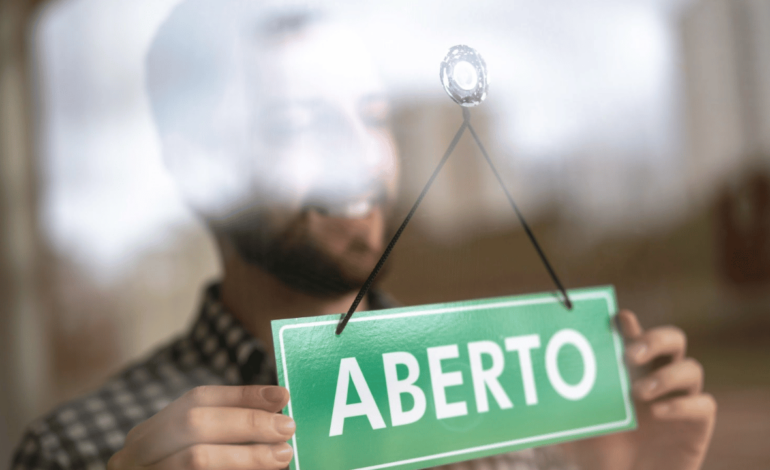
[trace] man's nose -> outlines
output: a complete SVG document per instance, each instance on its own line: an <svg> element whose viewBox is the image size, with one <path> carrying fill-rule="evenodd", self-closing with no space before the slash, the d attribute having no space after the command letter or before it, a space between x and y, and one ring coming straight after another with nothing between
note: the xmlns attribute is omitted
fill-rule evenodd
<svg viewBox="0 0 770 470"><path fill-rule="evenodd" d="M362 119L354 111L342 108L332 109L322 115L319 124L319 131L322 135L322 139L328 146L325 151L330 157L329 165L338 165L342 167L365 168L372 156L371 142L372 137Z"/></svg>

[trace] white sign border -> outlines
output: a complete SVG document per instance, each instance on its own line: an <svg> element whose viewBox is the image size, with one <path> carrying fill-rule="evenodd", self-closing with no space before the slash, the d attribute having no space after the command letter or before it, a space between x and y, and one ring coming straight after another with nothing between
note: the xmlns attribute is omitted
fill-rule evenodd
<svg viewBox="0 0 770 470"><path fill-rule="evenodd" d="M629 424L631 420L631 405L629 399L627 377L623 370L623 352L621 346L621 339L616 329L613 328L612 333L625 407L626 416L624 420L585 427L567 431L563 431L459 450L360 468L353 470L374 470L471 453L568 436L623 427ZM553 303L560 302L558 297L549 298L502 301L496 303L461 307L450 307L430 310L366 316L366 317L351 318L350 322L359 322L449 313L453 313L483 309L501 308ZM333 320L289 325L282 326L279 331L279 338L284 380L286 389L290 391L283 335L285 330L319 326L336 325L338 321ZM610 294L606 290L602 292L580 293L570 294L570 298L573 302L602 299L606 301L610 318L615 317L617 309ZM296 470L300 470L299 456L296 434L292 437L294 451L294 462ZM290 400L288 406L289 416L293 418L292 404Z"/></svg>

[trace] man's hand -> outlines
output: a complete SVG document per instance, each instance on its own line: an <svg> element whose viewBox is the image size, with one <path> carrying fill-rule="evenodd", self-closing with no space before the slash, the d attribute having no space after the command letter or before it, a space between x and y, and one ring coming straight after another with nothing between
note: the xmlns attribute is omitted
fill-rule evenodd
<svg viewBox="0 0 770 470"><path fill-rule="evenodd" d="M108 464L108 470L128 470L132 469L155 470L172 470L187 469L200 470L279 469L287 467L292 457L292 449L286 442L295 433L295 424L291 418L277 413L289 402L289 393L285 388L273 386L204 386L193 389L129 432L123 449L113 455Z"/></svg>
<svg viewBox="0 0 770 470"><path fill-rule="evenodd" d="M639 426L636 431L605 436L576 442L571 448L585 468L614 470L619 469L646 470L695 470L700 469L710 443L716 415L716 402L712 396L702 392L704 378L703 369L699 362L686 356L686 335L679 329L670 325L644 331L635 315L626 309L617 314L620 328L626 340L626 357L633 381L632 388Z"/></svg>
<svg viewBox="0 0 770 470"><path fill-rule="evenodd" d="M702 392L704 379L703 366L694 359L685 357L686 349L686 336L680 329L670 326L655 328L645 332L632 312L624 310L619 313L620 328L627 341L626 358L632 369L632 376L637 375L633 383L633 392L636 402L639 429L630 435L635 442L634 470L661 469L694 470L700 468L707 452L715 422L717 406L714 397Z"/></svg>

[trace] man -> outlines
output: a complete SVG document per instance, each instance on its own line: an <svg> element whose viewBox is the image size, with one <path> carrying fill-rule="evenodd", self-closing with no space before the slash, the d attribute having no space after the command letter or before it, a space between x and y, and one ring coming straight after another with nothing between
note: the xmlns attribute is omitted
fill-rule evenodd
<svg viewBox="0 0 770 470"><path fill-rule="evenodd" d="M278 469L288 466L293 451L286 443L296 428L291 418L278 413L289 401L288 391L275 385L270 320L345 312L384 247L389 208L396 192L397 158L386 122L387 107L369 59L354 36L298 10L274 12L237 0L190 0L177 7L159 30L148 56L148 88L166 162L187 201L206 222L217 242L223 265L223 280L207 288L199 315L190 332L109 381L102 389L59 408L30 428L14 458L14 469L228 469ZM625 310L619 314L629 363L640 375L633 384L640 424L639 431L585 440L563 446L503 455L465 464L473 468L546 469L587 468L610 469L698 469L703 461L713 428L716 403L701 391L704 376L698 362L685 358L685 334L670 326L644 332L633 314ZM362 310L388 307L388 299L375 292L361 303ZM647 367L663 358L669 363L654 369Z"/></svg>

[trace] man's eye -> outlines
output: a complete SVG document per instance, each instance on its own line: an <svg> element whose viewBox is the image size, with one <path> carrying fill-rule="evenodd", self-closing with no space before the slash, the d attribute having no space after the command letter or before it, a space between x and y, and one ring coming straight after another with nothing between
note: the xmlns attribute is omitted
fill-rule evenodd
<svg viewBox="0 0 770 470"><path fill-rule="evenodd" d="M299 134L305 131L314 124L314 116L311 110L304 107L273 107L268 112L264 112L260 120L263 137L269 142L276 144L286 144Z"/></svg>
<svg viewBox="0 0 770 470"><path fill-rule="evenodd" d="M389 105L386 99L379 97L369 97L362 100L359 106L359 113L363 121L370 127L383 127L388 125L390 116L390 112Z"/></svg>

